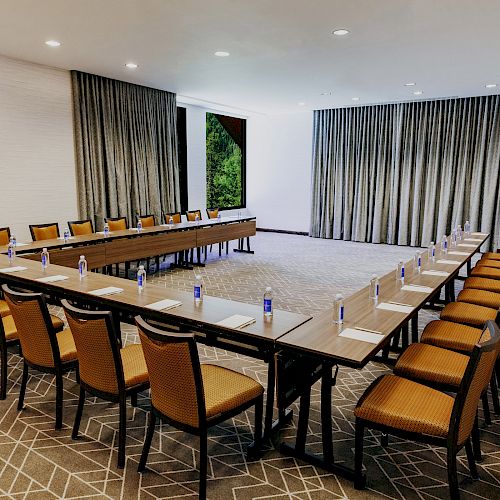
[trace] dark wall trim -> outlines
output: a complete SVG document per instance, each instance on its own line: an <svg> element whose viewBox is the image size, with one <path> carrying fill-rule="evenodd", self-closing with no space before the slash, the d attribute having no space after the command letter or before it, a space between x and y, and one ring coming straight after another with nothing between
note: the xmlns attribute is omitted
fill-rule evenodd
<svg viewBox="0 0 500 500"><path fill-rule="evenodd" d="M261 228L257 227L256 229L257 231L266 232L280 233L287 234L309 236L308 232L293 231L285 230L273 229L265 228Z"/></svg>

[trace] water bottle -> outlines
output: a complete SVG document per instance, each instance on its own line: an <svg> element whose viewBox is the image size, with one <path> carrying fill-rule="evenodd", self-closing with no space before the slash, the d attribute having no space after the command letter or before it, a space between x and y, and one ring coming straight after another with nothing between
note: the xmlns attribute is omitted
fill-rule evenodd
<svg viewBox="0 0 500 500"><path fill-rule="evenodd" d="M13 234L10 239L10 242L11 240L15 248L16 246L17 248L17 240L15 236Z"/></svg>
<svg viewBox="0 0 500 500"><path fill-rule="evenodd" d="M141 218L138 218L137 227L137 231L140 232L142 231L142 222Z"/></svg>
<svg viewBox="0 0 500 500"><path fill-rule="evenodd" d="M447 235L443 235L441 246L441 250L443 254L447 254L448 250L448 240L446 236Z"/></svg>
<svg viewBox="0 0 500 500"><path fill-rule="evenodd" d="M87 275L87 262L84 255L81 255L78 264L78 268L80 279L82 279L86 277Z"/></svg>
<svg viewBox="0 0 500 500"><path fill-rule="evenodd" d="M398 264L397 273L397 275L396 276L398 281L401 281L401 283L404 283L405 274L405 270L404 263L401 259Z"/></svg>
<svg viewBox="0 0 500 500"><path fill-rule="evenodd" d="M194 290L194 300L195 304L198 304L202 302L203 298L203 286L202 279L200 275L196 275L195 277Z"/></svg>
<svg viewBox="0 0 500 500"><path fill-rule="evenodd" d="M435 260L436 253L436 249L435 245L433 241L431 241L429 247L428 253L429 257L429 261L430 260L434 262Z"/></svg>
<svg viewBox="0 0 500 500"><path fill-rule="evenodd" d="M109 228L109 224L107 223L105 223L104 226L104 237L108 237L110 232Z"/></svg>
<svg viewBox="0 0 500 500"><path fill-rule="evenodd" d="M344 319L344 299L342 295L343 294L336 294L333 309L333 323L336 324L340 325L343 323Z"/></svg>
<svg viewBox="0 0 500 500"><path fill-rule="evenodd" d="M369 298L375 301L378 301L378 299L380 291L380 282L378 276L374 273L370 282L369 291Z"/></svg>
<svg viewBox="0 0 500 500"><path fill-rule="evenodd" d="M174 222L172 215L171 217L170 215L168 222L169 226L173 226Z"/></svg>
<svg viewBox="0 0 500 500"><path fill-rule="evenodd" d="M218 210L217 217L218 222L222 221L221 220L221 214Z"/></svg>
<svg viewBox="0 0 500 500"><path fill-rule="evenodd" d="M462 226L460 225L458 225L457 228L457 238L459 241L462 240L463 236L462 230Z"/></svg>
<svg viewBox="0 0 500 500"><path fill-rule="evenodd" d="M197 211L195 215L195 220L196 224L199 224L199 215Z"/></svg>
<svg viewBox="0 0 500 500"><path fill-rule="evenodd" d="M264 316L267 317L271 317L273 314L273 307L272 302L273 298L272 289L271 287L266 287L263 299L263 308Z"/></svg>
<svg viewBox="0 0 500 500"><path fill-rule="evenodd" d="M454 249L456 247L457 243L457 230L456 227L452 232L451 245Z"/></svg>
<svg viewBox="0 0 500 500"><path fill-rule="evenodd" d="M63 234L64 241L67 242L69 240L70 236L70 232L68 227L65 227Z"/></svg>
<svg viewBox="0 0 500 500"><path fill-rule="evenodd" d="M471 225L469 221L467 220L464 225L464 231L466 236L469 236L471 232Z"/></svg>
<svg viewBox="0 0 500 500"><path fill-rule="evenodd" d="M140 265L138 269L137 275L137 279L138 289L139 293L143 291L145 287L146 283L146 272L143 265Z"/></svg>
<svg viewBox="0 0 500 500"><path fill-rule="evenodd" d="M418 274L422 273L421 272L422 263L422 259L421 252L419 251L417 251L415 257L415 267L417 271Z"/></svg>
<svg viewBox="0 0 500 500"><path fill-rule="evenodd" d="M16 248L11 238L8 245L8 251L7 253L8 257L10 263L11 262L15 259L16 253Z"/></svg>
<svg viewBox="0 0 500 500"><path fill-rule="evenodd" d="M42 268L44 271L48 267L50 262L49 253L47 248L43 248L43 250L41 254L41 260Z"/></svg>

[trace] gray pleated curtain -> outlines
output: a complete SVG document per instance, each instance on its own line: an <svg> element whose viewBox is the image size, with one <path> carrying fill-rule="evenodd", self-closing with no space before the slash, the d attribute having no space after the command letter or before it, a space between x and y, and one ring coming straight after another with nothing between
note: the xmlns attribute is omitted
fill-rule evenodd
<svg viewBox="0 0 500 500"><path fill-rule="evenodd" d="M80 217L92 219L96 228L102 228L104 217L127 216L130 224L135 224L137 214L154 214L160 222L162 212L178 211L180 204L177 147L177 115L175 94L72 70L77 177Z"/></svg>
<svg viewBox="0 0 500 500"><path fill-rule="evenodd" d="M492 233L491 248L500 248L500 96L467 98L405 103L315 111L313 139L311 236L368 242L418 246L425 246L450 232L452 227L469 219L473 229Z"/></svg>

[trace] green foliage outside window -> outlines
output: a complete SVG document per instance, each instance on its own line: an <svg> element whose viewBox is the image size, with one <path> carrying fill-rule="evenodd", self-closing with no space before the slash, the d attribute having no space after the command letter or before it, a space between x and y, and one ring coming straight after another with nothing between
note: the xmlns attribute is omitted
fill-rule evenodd
<svg viewBox="0 0 500 500"><path fill-rule="evenodd" d="M207 207L212 208L225 208L238 207L242 205L242 181L241 177L242 165L242 153L240 148L226 130L212 113L206 113L206 167L207 189Z"/></svg>

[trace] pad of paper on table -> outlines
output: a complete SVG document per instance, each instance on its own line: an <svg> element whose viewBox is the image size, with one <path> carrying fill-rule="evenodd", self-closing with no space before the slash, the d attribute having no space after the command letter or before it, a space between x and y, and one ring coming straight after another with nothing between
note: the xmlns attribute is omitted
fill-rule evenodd
<svg viewBox="0 0 500 500"><path fill-rule="evenodd" d="M71 240L75 239L75 237L71 236L67 238L61 237L56 238L59 240Z"/></svg>
<svg viewBox="0 0 500 500"><path fill-rule="evenodd" d="M387 310L389 311L398 312L406 314L410 313L416 308L412 306L411 306L396 304L384 302L377 306L377 309Z"/></svg>
<svg viewBox="0 0 500 500"><path fill-rule="evenodd" d="M384 339L384 335L380 333L370 332L361 329L351 328L347 328L340 333L339 332L339 337L343 337L367 342L374 344L378 344L380 342Z"/></svg>
<svg viewBox="0 0 500 500"><path fill-rule="evenodd" d="M456 245L460 247L476 248L477 245L473 244L468 244L463 243Z"/></svg>
<svg viewBox="0 0 500 500"><path fill-rule="evenodd" d="M472 236L484 236L484 237L488 235L488 233L485 233L475 232L470 234L472 234Z"/></svg>
<svg viewBox="0 0 500 500"><path fill-rule="evenodd" d="M470 254L467 252L453 251L449 251L448 254L449 255L456 255L463 256L467 256Z"/></svg>
<svg viewBox="0 0 500 500"><path fill-rule="evenodd" d="M14 266L12 267L11 267L0 269L0 272L9 273L22 271L27 269L26 267L20 266Z"/></svg>
<svg viewBox="0 0 500 500"><path fill-rule="evenodd" d="M24 243L18 242L16 243L16 247L19 247L28 246L28 243Z"/></svg>
<svg viewBox="0 0 500 500"><path fill-rule="evenodd" d="M182 302L174 300L169 299L165 299L157 302L146 305L145 307L152 310L160 311L169 309L177 307L183 304L182 303Z"/></svg>
<svg viewBox="0 0 500 500"><path fill-rule="evenodd" d="M414 285L408 284L410 285L405 285L400 289L403 291L408 291L424 293L432 293L434 289L430 287L418 285Z"/></svg>
<svg viewBox="0 0 500 500"><path fill-rule="evenodd" d="M450 273L446 272L447 271L431 270L425 270L427 271L422 271L423 276L424 275L439 276L449 276Z"/></svg>
<svg viewBox="0 0 500 500"><path fill-rule="evenodd" d="M123 288L113 287L106 287L104 288L98 289L91 291L88 292L89 294L97 296L101 296L117 294L123 292Z"/></svg>
<svg viewBox="0 0 500 500"><path fill-rule="evenodd" d="M48 283L60 281L68 279L68 276L62 275L52 275L54 276L50 276L39 278L38 278L35 280L44 283Z"/></svg>
<svg viewBox="0 0 500 500"><path fill-rule="evenodd" d="M451 265L460 264L462 263L459 261L443 259L440 259L436 261L438 262L436 263L441 264L447 264Z"/></svg>
<svg viewBox="0 0 500 500"><path fill-rule="evenodd" d="M255 322L255 318L250 317L242 315L235 314L227 318L216 323L217 325L222 326L226 328L230 328L235 329L242 328L251 324Z"/></svg>
<svg viewBox="0 0 500 500"><path fill-rule="evenodd" d="M481 239L469 238L465 238L464 241L479 242L484 241Z"/></svg>

